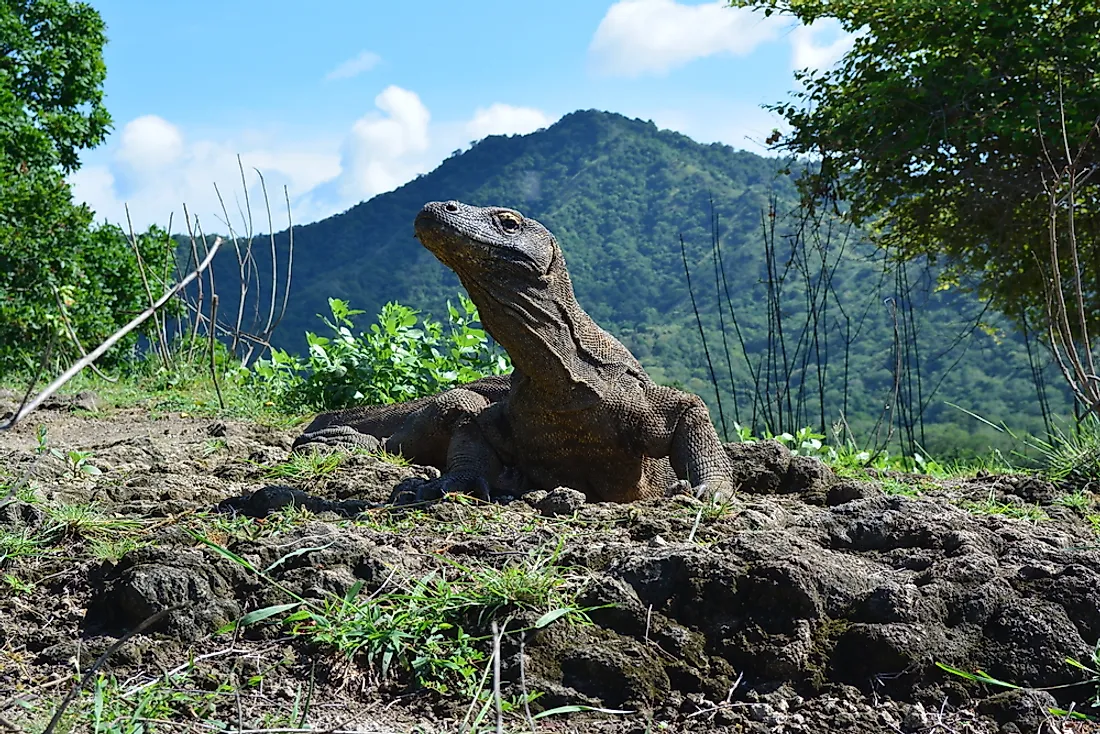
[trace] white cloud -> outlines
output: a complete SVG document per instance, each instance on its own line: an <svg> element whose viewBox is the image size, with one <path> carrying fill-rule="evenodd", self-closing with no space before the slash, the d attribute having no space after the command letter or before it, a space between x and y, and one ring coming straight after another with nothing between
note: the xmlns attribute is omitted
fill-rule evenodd
<svg viewBox="0 0 1100 734"><path fill-rule="evenodd" d="M365 49L356 56L346 60L329 71L325 76L326 81L352 78L373 69L381 60L380 55Z"/></svg>
<svg viewBox="0 0 1100 734"><path fill-rule="evenodd" d="M127 203L136 227L143 229L151 223L167 225L169 213L174 213L174 230L182 229L182 206L185 202L192 215L198 214L207 231L225 231L222 209L213 185L218 185L235 228L242 229L238 207L244 205L237 157L239 153L248 183L255 231L266 231L267 221L255 168L262 172L272 204L275 228L286 227L282 189L286 185L295 221L301 223L327 217L376 194L394 189L436 164L444 155L431 149L430 113L415 92L390 85L374 98L376 110L358 119L342 139L284 140L258 130L239 130L216 139L189 139L178 127L158 117L142 116L124 126L118 140L107 151L98 151L69 179L77 200L87 202L99 218L118 223L124 222Z"/></svg>
<svg viewBox="0 0 1100 734"><path fill-rule="evenodd" d="M342 169L338 186L343 200L358 201L395 188L424 170L424 163L419 157L430 147L429 129L430 113L417 94L392 84L375 97L374 103L380 112L372 112L356 121L343 146L341 162Z"/></svg>
<svg viewBox="0 0 1100 734"><path fill-rule="evenodd" d="M178 128L157 115L145 115L128 122L122 130L120 145L116 155L119 162L129 168L131 172L140 174L161 169L178 161L183 152L183 138Z"/></svg>
<svg viewBox="0 0 1100 734"><path fill-rule="evenodd" d="M122 135L115 147L100 158L89 161L69 179L76 200L86 202L96 213L97 219L125 224L127 204L136 228L143 229L150 224L167 225L172 214L174 231L184 231L182 206L185 202L193 218L196 214L207 231L224 232L223 215L213 184L218 185L236 229L243 229L238 212L238 202L243 209L243 195L237 157L239 153L248 183L255 231L266 231L267 221L259 181L253 168L259 169L263 174L272 205L273 222L276 229L285 228L284 185L293 201L340 172L339 157L335 152L336 143L300 143L281 141L254 131L246 131L218 140L190 140L173 125L165 123L178 133L178 147L170 148L171 154L152 155L163 149L149 146L150 153L135 172L135 152L141 149L134 141L145 138ZM294 206L295 220L315 214L323 216L333 213L301 211Z"/></svg>
<svg viewBox="0 0 1100 734"><path fill-rule="evenodd" d="M671 0L619 0L607 12L597 29L588 51L598 70L611 75L634 76L645 74L662 74L696 59L719 54L739 56L750 54L761 43L775 39L791 22L777 15L767 17L746 8L730 9L725 1L697 5L687 5Z"/></svg>
<svg viewBox="0 0 1100 734"><path fill-rule="evenodd" d="M809 26L799 25L791 32L792 58L792 67L797 70L805 69L822 70L832 66L844 56L853 46L858 34L844 32L836 19L822 19ZM833 39L823 42L822 37Z"/></svg>
<svg viewBox="0 0 1100 734"><path fill-rule="evenodd" d="M466 125L466 130L471 137L476 140L492 135L526 134L548 126L552 123L553 119L539 109L527 107L519 107L501 103L495 103L486 108L477 108L473 118Z"/></svg>

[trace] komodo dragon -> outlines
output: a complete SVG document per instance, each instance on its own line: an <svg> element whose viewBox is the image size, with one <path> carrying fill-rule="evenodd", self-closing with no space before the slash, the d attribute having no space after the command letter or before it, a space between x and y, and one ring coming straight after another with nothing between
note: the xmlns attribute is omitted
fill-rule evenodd
<svg viewBox="0 0 1100 734"><path fill-rule="evenodd" d="M416 238L459 277L479 311L483 326L511 357L515 369L510 377L488 377L435 395L400 404L349 409L318 415L294 444L295 449L317 443L383 448L417 463L436 466L445 472L422 487L417 499L458 491L489 497L490 490L513 492L567 486L583 491L590 500L625 502L691 490L698 496L728 496L732 490L728 460L701 398L654 382L626 347L598 326L577 303L561 249L545 226L508 208L472 206L452 201L427 203L414 221Z"/></svg>

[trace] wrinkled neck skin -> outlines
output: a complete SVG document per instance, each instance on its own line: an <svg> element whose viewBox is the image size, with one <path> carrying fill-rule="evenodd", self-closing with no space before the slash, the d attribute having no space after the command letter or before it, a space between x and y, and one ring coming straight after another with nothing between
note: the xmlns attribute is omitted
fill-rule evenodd
<svg viewBox="0 0 1100 734"><path fill-rule="evenodd" d="M580 360L582 344L589 341L596 326L576 301L569 277L563 266L555 264L545 276L526 275L522 278L498 273L476 274L457 272L460 279L478 308L482 323L488 332L508 353L516 370L540 391L566 398L577 395L577 390L590 383L585 377L590 368Z"/></svg>

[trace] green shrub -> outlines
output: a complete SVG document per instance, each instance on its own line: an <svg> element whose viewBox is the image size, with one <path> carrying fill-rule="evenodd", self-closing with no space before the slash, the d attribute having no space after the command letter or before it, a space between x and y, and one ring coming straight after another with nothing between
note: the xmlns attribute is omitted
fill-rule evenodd
<svg viewBox="0 0 1100 734"><path fill-rule="evenodd" d="M479 323L476 305L460 293L458 309L448 301L448 320L446 325L399 303L387 303L370 329L355 336L352 317L363 313L339 299L328 299L333 319L321 317L334 336L306 335L309 349L305 360L276 348L270 359L258 360L247 377L266 391L270 399L291 410L329 410L356 405L396 403L436 393L486 376L511 372L510 359L490 339Z"/></svg>
<svg viewBox="0 0 1100 734"><path fill-rule="evenodd" d="M53 356L62 363L78 356L79 350L68 334L70 329L87 350L95 346L149 304L132 246L117 226L93 226L93 212L74 201L64 177L79 168L79 153L103 143L111 122L103 103L105 25L97 12L86 3L63 0L28 0L0 4L0 36L3 40L0 68L0 376L30 370L37 365L47 343L54 340ZM137 243L150 274L152 293L158 296L169 255L164 232L152 230ZM100 363L115 361L127 350L115 348Z"/></svg>

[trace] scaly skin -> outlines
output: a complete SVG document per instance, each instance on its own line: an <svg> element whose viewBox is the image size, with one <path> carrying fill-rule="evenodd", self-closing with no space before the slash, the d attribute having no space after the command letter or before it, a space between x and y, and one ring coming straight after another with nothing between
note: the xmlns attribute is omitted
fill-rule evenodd
<svg viewBox="0 0 1100 734"><path fill-rule="evenodd" d="M320 415L295 445L323 442L371 442L366 437L391 451L400 450L411 461L439 466L446 473L424 486L422 496L460 490L485 496L492 490L518 491L566 486L582 490L591 500L625 502L691 489L698 495L727 496L732 490L727 458L700 397L654 383L628 349L594 322L577 303L561 250L554 236L543 225L508 208L471 206L452 201L427 203L414 223L417 239L458 276L478 308L484 327L511 357L515 368L505 393L502 378L491 378L411 403L335 414Z"/></svg>

